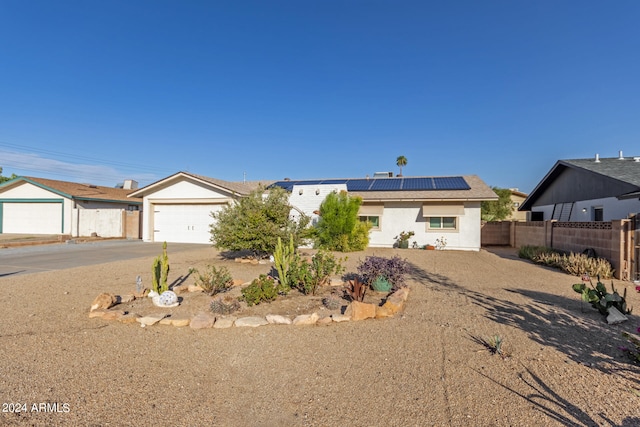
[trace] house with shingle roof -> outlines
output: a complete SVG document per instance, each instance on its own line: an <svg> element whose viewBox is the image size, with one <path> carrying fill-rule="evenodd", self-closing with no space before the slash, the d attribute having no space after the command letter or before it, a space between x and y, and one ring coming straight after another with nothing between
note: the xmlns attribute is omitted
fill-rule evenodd
<svg viewBox="0 0 640 427"><path fill-rule="evenodd" d="M402 232L414 232L409 242L410 246L436 245L436 240L445 240L447 248L461 250L480 250L481 208L481 201L498 199L497 195L476 175L440 177L421 176L414 177L393 177L390 173L387 177L285 181L273 183L291 192L290 203L295 209L311 217L313 222L317 221L320 204L329 193L345 191L350 195L363 198L359 213L360 220L372 223L369 247L395 247L398 243L397 236Z"/></svg>
<svg viewBox="0 0 640 427"><path fill-rule="evenodd" d="M143 199L142 239L146 241L159 241L209 244L211 236L209 230L212 222L211 213L222 209L239 198L246 196L260 185L267 186L272 182L232 182L181 171L134 191L130 196Z"/></svg>
<svg viewBox="0 0 640 427"><path fill-rule="evenodd" d="M125 181L125 188L117 188L32 177L18 177L0 184L0 233L41 234L60 234L74 237L96 235L103 237L129 237L138 238L137 226L133 236L127 236L125 228L126 212L138 211L143 203L141 199L128 196L136 185L133 180Z"/></svg>
<svg viewBox="0 0 640 427"><path fill-rule="evenodd" d="M573 222L594 221L608 221L627 218L640 211L640 157L624 157L621 151L618 157L608 158L600 158L598 154L594 158L582 159L559 160L544 177L520 206L519 211L530 211L530 220L553 220Z"/></svg>
<svg viewBox="0 0 640 427"><path fill-rule="evenodd" d="M370 235L370 247L393 247L396 242L396 236L402 231L415 233L411 241L419 245L435 244L436 239L447 239L447 247L453 249L480 250L480 203L485 200L497 200L497 195L476 175L452 177L380 177L368 178L266 181L250 182L231 182L186 172L179 172L131 193L130 197L141 197L143 201L143 240L148 241L210 243L209 227L212 222L211 213L222 209L260 186L267 187L271 185L279 186L289 191L292 216L303 213L317 220L317 211L325 197L332 191L346 191L352 195L362 197L363 201L359 214L361 220L371 222L373 226Z"/></svg>

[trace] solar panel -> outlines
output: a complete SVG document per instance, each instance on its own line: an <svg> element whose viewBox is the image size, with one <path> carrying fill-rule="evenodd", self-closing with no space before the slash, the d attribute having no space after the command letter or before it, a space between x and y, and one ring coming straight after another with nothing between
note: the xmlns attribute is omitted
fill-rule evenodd
<svg viewBox="0 0 640 427"><path fill-rule="evenodd" d="M292 191L293 187L297 182L298 181L279 181L272 184L267 188L270 188L276 186L280 187L284 189L289 192Z"/></svg>
<svg viewBox="0 0 640 427"><path fill-rule="evenodd" d="M401 180L399 179L394 179L388 178L390 179L381 178L383 179L375 179L371 187L370 186L370 191L389 191L400 190Z"/></svg>
<svg viewBox="0 0 640 427"><path fill-rule="evenodd" d="M431 190L435 189L432 178L427 178L421 177L423 178L404 178L403 181L402 190L409 191L416 191Z"/></svg>
<svg viewBox="0 0 640 427"><path fill-rule="evenodd" d="M471 188L464 179L463 177L437 177L433 178L436 190L467 190Z"/></svg>
<svg viewBox="0 0 640 427"><path fill-rule="evenodd" d="M346 181L347 189L349 191L368 191L373 182L373 180L361 179L354 179Z"/></svg>

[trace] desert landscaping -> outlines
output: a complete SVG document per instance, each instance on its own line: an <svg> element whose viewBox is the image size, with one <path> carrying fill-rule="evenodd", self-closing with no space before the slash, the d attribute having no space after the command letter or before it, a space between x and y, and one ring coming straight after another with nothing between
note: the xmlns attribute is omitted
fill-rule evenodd
<svg viewBox="0 0 640 427"><path fill-rule="evenodd" d="M316 313L324 321L309 325L268 324L258 327L195 328L158 323L151 325L90 317L90 306L98 294L130 295L136 291L136 276L150 284L152 257L50 272L1 277L2 311L0 394L3 402L0 425L69 426L141 425L300 426L635 426L640 425L640 369L618 347L626 343L621 332L636 332L640 321L635 313L624 323L612 325L570 288L581 279L519 259L514 249L498 248L477 252L374 249L349 254L344 264L349 274L366 255L400 256L409 262L408 297L401 310L390 317L328 322L331 315L338 317L345 308L331 311L322 306L322 296L341 286L325 287L315 297L292 293L273 302L243 308L235 317L276 315L292 319L299 315ZM222 258L216 249L204 246L199 250L170 254L170 283L187 287L195 281L189 270L212 264L227 267L238 284L246 283L271 270L271 264L241 263ZM149 298L123 302L109 309L145 315L160 313L167 319L189 317L208 312L211 297L198 292L179 293L180 305L173 308L154 307ZM626 288L629 305L640 311L640 296L632 282L614 281L619 292ZM502 341L500 355L490 351L495 336Z"/></svg>

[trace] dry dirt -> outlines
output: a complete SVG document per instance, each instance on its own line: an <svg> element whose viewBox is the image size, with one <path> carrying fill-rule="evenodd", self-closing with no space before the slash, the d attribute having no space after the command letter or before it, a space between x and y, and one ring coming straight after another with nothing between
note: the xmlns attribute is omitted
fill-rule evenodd
<svg viewBox="0 0 640 427"><path fill-rule="evenodd" d="M338 426L640 426L640 367L630 363L616 347L625 343L620 332L634 332L640 321L635 314L625 324L610 326L570 288L579 279L517 259L512 249L471 252L376 249L348 255L347 272L354 272L358 261L368 254L406 257L413 268L408 282L411 292L404 312L391 319L336 323L325 326L282 326L197 330L160 325L149 327L88 318L90 302L101 292L124 294L134 291L137 274L148 284L152 257L93 266L20 276L0 277L2 304L0 312L0 425L73 426ZM250 281L271 266L239 264L222 260L213 248L170 254L171 281L193 283L189 268L214 264L227 266L235 278ZM245 309L241 315L320 310L319 299L292 295L289 300ZM207 310L208 297L188 295L174 312ZM504 339L505 359L491 353L477 341L498 335ZM618 289L628 287L630 303L640 312L640 297L631 283L616 282Z"/></svg>

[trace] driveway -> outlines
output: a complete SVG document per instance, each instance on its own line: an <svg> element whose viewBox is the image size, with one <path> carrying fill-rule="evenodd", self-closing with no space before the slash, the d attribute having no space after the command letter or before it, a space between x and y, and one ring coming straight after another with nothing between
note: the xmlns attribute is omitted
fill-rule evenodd
<svg viewBox="0 0 640 427"><path fill-rule="evenodd" d="M129 259L159 255L162 250L162 242L144 242L137 240L112 240L76 244L70 243L20 247L0 249L0 279L6 276L58 270L82 266L99 264ZM171 253L205 248L211 246L204 244L169 243L168 246Z"/></svg>

